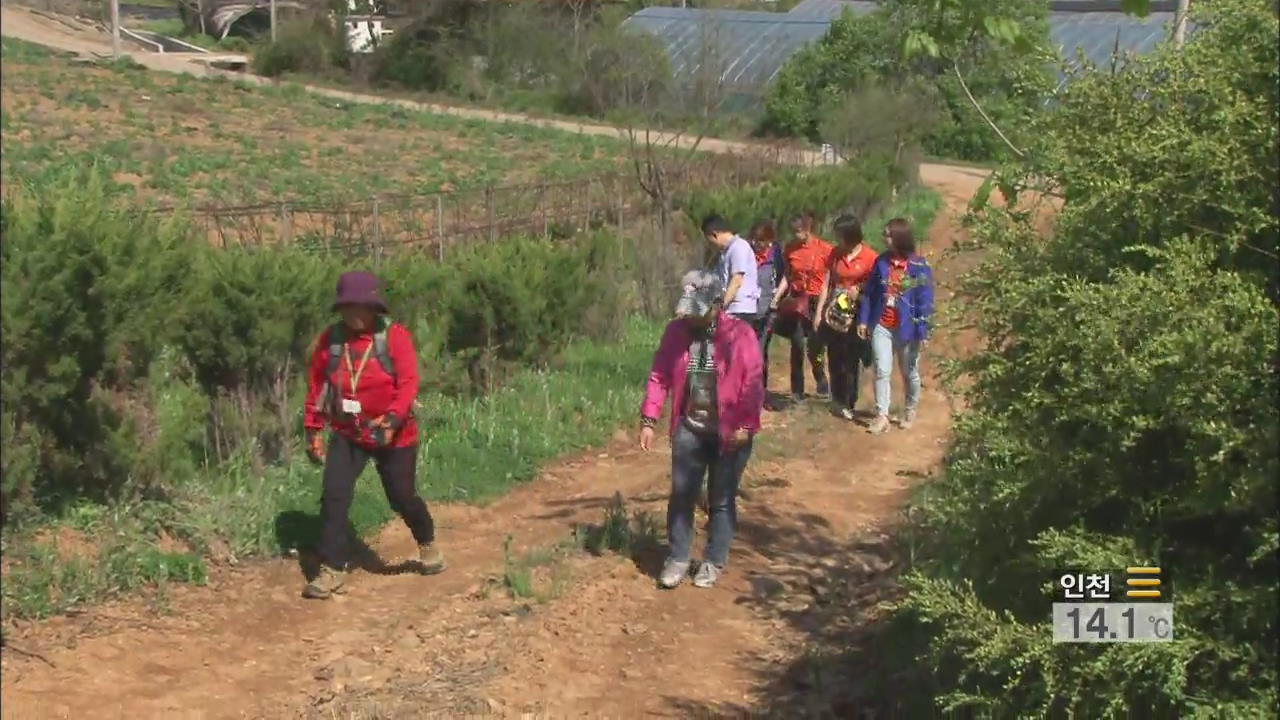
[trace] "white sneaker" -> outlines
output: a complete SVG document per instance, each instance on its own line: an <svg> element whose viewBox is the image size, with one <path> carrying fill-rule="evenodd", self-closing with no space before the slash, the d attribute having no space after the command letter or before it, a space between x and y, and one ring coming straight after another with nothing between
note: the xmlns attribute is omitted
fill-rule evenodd
<svg viewBox="0 0 1280 720"><path fill-rule="evenodd" d="M855 411L851 408L845 407L840 410L839 414L842 418L846 420L851 421L855 420Z"/></svg>
<svg viewBox="0 0 1280 720"><path fill-rule="evenodd" d="M714 586L719 577L722 572L722 568L708 561L704 561L700 565L698 570L694 577L693 584L699 588L710 588Z"/></svg>
<svg viewBox="0 0 1280 720"><path fill-rule="evenodd" d="M883 415L878 415L868 428L868 432L872 434L880 434L886 432L890 426L889 418Z"/></svg>
<svg viewBox="0 0 1280 720"><path fill-rule="evenodd" d="M678 586L688 575L690 565L690 561L676 561L669 558L664 565L659 578L659 586L669 589Z"/></svg>

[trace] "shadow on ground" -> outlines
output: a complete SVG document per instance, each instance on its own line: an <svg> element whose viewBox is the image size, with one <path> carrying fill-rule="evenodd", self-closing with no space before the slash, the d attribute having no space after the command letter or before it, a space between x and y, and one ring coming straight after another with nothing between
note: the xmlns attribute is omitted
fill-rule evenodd
<svg viewBox="0 0 1280 720"><path fill-rule="evenodd" d="M762 503L741 521L735 543L769 558L769 570L749 575L750 590L735 600L765 617L780 618L804 635L804 653L780 667L773 658L760 658L752 669L760 678L756 696L768 699L753 707L669 697L670 707L681 717L887 718L933 717L927 672L896 673L891 669L912 667L911 646L888 620L882 604L901 596L898 581L902 555L891 536L878 531L849 541L835 541L829 524L819 517L803 514L784 515Z"/></svg>
<svg viewBox="0 0 1280 720"><path fill-rule="evenodd" d="M279 546L296 550L300 571L305 579L314 578L319 570L320 560L315 550L320 537L320 519L318 514L301 511L286 511L277 516L275 524L276 539ZM375 575L394 575L417 571L418 567L415 561L400 561L390 564L363 540L352 524L348 522L347 531L351 556L351 566Z"/></svg>

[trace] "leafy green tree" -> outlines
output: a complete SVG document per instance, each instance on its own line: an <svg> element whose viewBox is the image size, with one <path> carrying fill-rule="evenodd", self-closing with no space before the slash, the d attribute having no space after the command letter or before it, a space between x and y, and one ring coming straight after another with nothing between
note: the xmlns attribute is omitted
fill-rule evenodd
<svg viewBox="0 0 1280 720"><path fill-rule="evenodd" d="M874 12L856 16L849 12L834 22L824 38L790 58L770 90L766 103L766 124L775 131L796 135L816 136L821 116L848 93L857 91L869 83L896 86L917 82L929 84L945 119L925 137L925 148L932 153L969 159L989 159L1008 154L1013 146L991 129L1016 134L1052 89L1044 4L1030 0L1001 0L992 3L961 0L889 0Z"/></svg>
<svg viewBox="0 0 1280 720"><path fill-rule="evenodd" d="M1127 717L1138 707L1149 717L1267 717L1276 707L1276 589L1280 523L1273 510L1280 470L1280 412L1275 405L1280 329L1276 275L1280 236L1277 131L1280 21L1270 0L1220 0L1201 9L1198 32L1180 52L1170 45L1114 74L1089 73L1078 79L1032 127L1024 159L1006 168L976 202L975 235L984 253L955 307L977 324L985 345L950 370L965 381L966 411L959 417L943 475L929 485L912 527L916 559L891 643L913 643L908 653L933 671L922 680L939 706L1013 717ZM1047 618L1055 575L1067 568L1119 569L1139 562L1169 567L1177 626L1173 644L1085 646L1051 644ZM1041 235L1030 189L1057 194L1063 203L1048 238ZM1005 204L987 204L993 187L1001 188Z"/></svg>

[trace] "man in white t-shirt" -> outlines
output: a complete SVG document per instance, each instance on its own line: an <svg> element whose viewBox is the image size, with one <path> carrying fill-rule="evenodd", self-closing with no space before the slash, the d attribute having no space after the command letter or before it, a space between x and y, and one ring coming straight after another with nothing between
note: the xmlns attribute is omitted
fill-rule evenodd
<svg viewBox="0 0 1280 720"><path fill-rule="evenodd" d="M760 291L757 275L757 264L754 252L749 243L730 230L726 221L720 215L712 214L703 219L701 228L707 240L719 250L715 268L725 288L723 303L724 311L750 323L754 323L758 316Z"/></svg>

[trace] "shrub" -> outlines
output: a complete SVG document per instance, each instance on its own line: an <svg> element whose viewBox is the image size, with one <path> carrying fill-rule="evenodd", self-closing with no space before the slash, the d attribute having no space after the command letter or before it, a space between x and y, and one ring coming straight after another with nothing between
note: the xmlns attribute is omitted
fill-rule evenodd
<svg viewBox="0 0 1280 720"><path fill-rule="evenodd" d="M375 81L393 84L412 89L432 92L451 89L450 84L456 73L458 49L435 32L411 30L393 35L393 39L374 52L372 77Z"/></svg>
<svg viewBox="0 0 1280 720"><path fill-rule="evenodd" d="M892 188L906 180L906 168L893 167L883 158L876 158L875 162L858 162L820 171L805 172L788 170L755 187L742 190L723 190L693 193L681 206L691 223L697 223L711 211L720 214L735 228L744 233L757 220L772 219L781 227L792 216L805 211L814 211L820 219L848 211L865 217L889 196ZM701 231L692 224L693 237L701 237Z"/></svg>
<svg viewBox="0 0 1280 720"><path fill-rule="evenodd" d="M129 216L107 205L103 180L95 173L79 174L44 188L23 188L4 197L0 227L3 282L3 381L5 453L2 466L5 516L18 505L36 500L51 502L82 493L101 498L119 491L132 472L129 460L144 450L138 434L155 421L149 408L137 401L152 360L174 336L173 313L182 307L182 287L196 256L179 220L161 221L152 216ZM159 477L132 477L135 488L145 488Z"/></svg>
<svg viewBox="0 0 1280 720"><path fill-rule="evenodd" d="M349 68L349 54L344 33L320 16L283 24L275 42L268 42L254 51L252 58L252 66L256 74L271 77L293 73L326 74L337 68Z"/></svg>
<svg viewBox="0 0 1280 720"><path fill-rule="evenodd" d="M900 168L906 159L918 154L921 144L941 122L936 93L927 85L917 82L899 86L884 85L873 80L864 82L857 90L846 94L822 112L819 121L819 136L838 149L844 157L862 160L865 166L873 162Z"/></svg>
<svg viewBox="0 0 1280 720"><path fill-rule="evenodd" d="M1036 126L1027 161L1003 172L995 182L1011 200L1024 188L1049 189L1066 197L1051 236L1042 239L1025 207L990 208L980 195L974 222L986 259L964 285L963 306L985 338L983 350L951 369L966 380L966 412L958 419L944 474L924 488L911 534L916 561L888 643L933 670L925 686L940 707L1005 716L1126 717L1136 706L1152 717L1266 717L1276 706L1275 589L1280 526L1273 507L1280 475L1280 417L1276 361L1280 338L1275 256L1280 240L1276 112L1280 59L1274 40L1280 26L1273 3L1262 0L1223 0L1200 10L1201 30L1181 52L1167 46L1116 75L1093 73L1075 82ZM1178 626L1173 644L1088 647L1051 644L1047 620L1053 576L1067 567L1115 569L1146 562L1171 567Z"/></svg>

